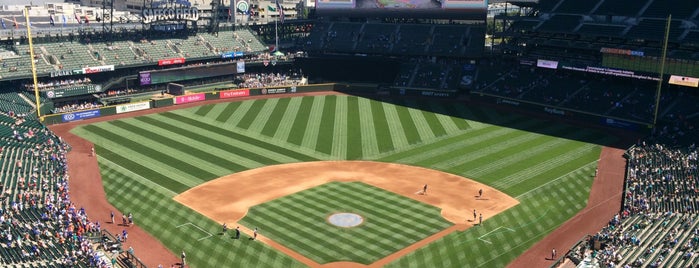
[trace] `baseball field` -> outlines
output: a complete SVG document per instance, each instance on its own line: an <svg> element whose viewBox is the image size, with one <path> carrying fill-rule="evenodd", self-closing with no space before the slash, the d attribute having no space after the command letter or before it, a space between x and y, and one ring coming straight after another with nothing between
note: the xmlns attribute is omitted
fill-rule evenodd
<svg viewBox="0 0 699 268"><path fill-rule="evenodd" d="M121 211L133 213L137 224L156 237L174 253L185 249L190 267L279 267L357 263L369 265L384 260L388 267L503 267L585 206L602 145L614 143L615 138L608 134L482 107L467 106L462 103L404 99L379 101L355 96L328 95L261 99L213 104L80 126L71 131L94 143L108 200ZM326 219L335 212L355 213L366 219L360 225L348 228L334 226ZM345 160L359 160L346 163L381 164L407 171L391 170L378 174L379 166L364 169L358 165L342 173L334 173ZM240 225L244 232L242 239L232 239L231 234L220 234L223 221L230 226ZM196 206L205 202L187 203L198 190L198 200L212 200L208 206ZM482 225L472 218L472 209L484 212ZM247 240L253 228L259 228L260 241ZM309 163L327 164L323 172L302 165ZM416 194L426 182L430 186L427 196ZM401 250L421 241L427 243L415 249ZM478 189L486 189L483 198L476 197ZM291 171L273 169L300 165Z"/></svg>

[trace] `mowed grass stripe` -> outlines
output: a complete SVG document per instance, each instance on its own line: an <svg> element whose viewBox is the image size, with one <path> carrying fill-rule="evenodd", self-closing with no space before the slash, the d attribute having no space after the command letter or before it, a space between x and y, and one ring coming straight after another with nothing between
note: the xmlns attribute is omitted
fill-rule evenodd
<svg viewBox="0 0 699 268"><path fill-rule="evenodd" d="M386 114L384 109L384 105L382 102L370 100L369 102L371 107L370 112L372 119L373 125L373 129L376 137L378 149L380 153L385 153L394 150L394 146L390 128L388 123Z"/></svg>
<svg viewBox="0 0 699 268"><path fill-rule="evenodd" d="M308 227L312 227L320 231L329 227L316 225L319 220L311 220L307 215L287 213L288 209L279 208L274 206L265 206L256 209L255 211L250 210L241 223L249 228L259 227L260 230L274 230L274 232L268 231L265 235L273 239L277 239L294 242L286 245L299 252L306 252L305 256L310 258L319 263L325 263L340 260L338 258L345 255L345 252L337 251L338 247L331 241L336 238L327 235L323 236L326 232L321 231L316 232L306 229ZM325 250L319 250L315 247L325 248ZM300 228L300 226L304 226L305 228Z"/></svg>
<svg viewBox="0 0 699 268"><path fill-rule="evenodd" d="M181 152L179 155L187 155L187 158L194 162L204 162L218 166L222 170L227 172L223 173L219 171L219 175L223 175L230 172L232 170L242 170L247 168L221 157L220 156L182 142L170 138L166 136L162 135L155 131L151 131L136 125L128 123L122 120L110 121L110 123L120 128L140 136L143 139L147 139L158 143L162 145L162 147L169 147ZM155 124L150 124L151 126L155 126ZM200 164L196 166L205 166Z"/></svg>
<svg viewBox="0 0 699 268"><path fill-rule="evenodd" d="M195 113L196 114L200 116L205 116L214 108L214 104L207 104L209 105L205 105L199 106Z"/></svg>
<svg viewBox="0 0 699 268"><path fill-rule="evenodd" d="M333 132L333 137L331 153L333 159L343 160L347 157L348 143L348 124L347 122L348 118L347 105L348 96L337 96L336 106L334 113L335 114Z"/></svg>
<svg viewBox="0 0 699 268"><path fill-rule="evenodd" d="M374 129L374 125L376 124L373 120L371 112L371 100L364 98L358 98L358 111L359 121L360 125L358 127L360 131L362 139L362 156L370 156L378 154L380 151L377 138L376 129Z"/></svg>
<svg viewBox="0 0 699 268"><path fill-rule="evenodd" d="M189 144L228 160L236 164L228 167L228 173L241 171L266 165L252 159L259 159L260 155L264 159L273 159L276 161L281 161L289 158L261 149L257 147L210 132L205 129L201 129L189 126L183 126L182 122L164 117L158 114L140 118L133 118L146 128L159 131L164 135L170 135L175 139L181 142ZM215 145L210 143L211 138L228 145L224 147L219 144ZM180 133L193 133L197 135L183 135ZM205 117L199 120L205 122ZM170 130L179 131L174 132Z"/></svg>
<svg viewBox="0 0 699 268"><path fill-rule="evenodd" d="M453 116L449 115L444 104L437 102L429 102L429 110L433 112L427 114L433 114L437 122L441 125L444 130L446 135L459 132L463 130L469 129L468 122L464 120L458 120L465 123L465 128L463 129L459 126L456 123L453 119ZM427 118L429 115L426 115Z"/></svg>
<svg viewBox="0 0 699 268"><path fill-rule="evenodd" d="M170 190L162 185L156 183L117 164L106 158L100 157L98 160L98 165L100 169L103 181L111 180L115 181L119 180L122 184L128 181L135 180L139 180L140 183L144 184L147 188L152 189L168 198L171 198L177 195L177 193ZM156 199L155 195L151 198ZM149 202L150 200L144 200Z"/></svg>
<svg viewBox="0 0 699 268"><path fill-rule="evenodd" d="M403 130L403 135L405 135L407 142L411 145L416 144L422 141L420 134L414 121L410 114L410 110L406 107L402 106L393 106L398 116L401 125Z"/></svg>
<svg viewBox="0 0 699 268"><path fill-rule="evenodd" d="M222 118L224 121L223 122L225 126L234 128L240 123L242 119L247 113L252 106L254 102L254 101L250 100L252 101L234 102L232 103L239 103L239 106L226 118ZM177 110L175 111L171 111L174 113L178 112Z"/></svg>
<svg viewBox="0 0 699 268"><path fill-rule="evenodd" d="M320 125L316 132L317 133L317 140L315 149L319 152L330 155L332 152L333 140L335 135L334 131L335 127L335 123L337 104L337 96L332 95L330 96L325 96L324 100L325 100L321 114Z"/></svg>
<svg viewBox="0 0 699 268"><path fill-rule="evenodd" d="M259 100L263 102L263 106L260 110L248 129L249 132L254 133L261 133L264 127L267 123L276 107L280 99L278 98L270 98L272 99L267 99ZM274 135L269 135L272 136Z"/></svg>
<svg viewBox="0 0 699 268"><path fill-rule="evenodd" d="M589 171L587 174L580 174L580 166L582 162L595 163L589 161L594 161L599 155L600 148L596 148L592 151L584 154L576 157L576 158L568 161L562 162L555 166L551 167L544 171L542 171L535 176L528 176L514 179L508 182L503 188L507 193L513 196L517 196L536 188L549 182L555 178L559 178L563 176L571 176L570 169L577 170L575 175L588 176L592 177L594 173ZM582 170L587 171L594 170L593 166L597 165L588 165L591 167ZM504 178L506 181L508 178Z"/></svg>
<svg viewBox="0 0 699 268"><path fill-rule="evenodd" d="M450 149L446 148L442 148L441 154L438 154L429 159L422 160L420 163L444 170L456 167L458 168L460 164L484 157L486 155L509 149L511 147L527 143L542 137L541 135L509 129L502 130L497 128L494 132L481 134L487 137L480 142L476 143L472 143L462 147L455 147Z"/></svg>
<svg viewBox="0 0 699 268"><path fill-rule="evenodd" d="M242 102L231 102L224 104L219 104L225 107L224 108L220 113L215 119L215 120L220 122L224 122L224 123L228 121L236 110L240 107Z"/></svg>
<svg viewBox="0 0 699 268"><path fill-rule="evenodd" d="M353 239L347 239L346 233L341 235L337 232L323 232L314 236L316 241L322 241L330 245L314 245L315 247L322 246L322 247L334 245L343 249L344 253L360 253L354 256L368 255L371 256L380 256L391 252L390 248L392 244L385 241L378 241L375 233L358 232L354 229L352 233ZM338 199L331 202L319 202L317 198L312 199L302 198L290 199L281 200L277 206L269 206L268 209L274 209L278 213L284 214L295 222L304 221L320 221L324 218L320 217L314 220L309 218L303 213L287 213L290 211L297 211L307 209L313 211L310 215L326 215L331 213L341 207L346 207L347 204L341 204ZM380 250L376 248L369 248L364 242L370 242L375 245L381 245ZM325 200L332 199L333 196L323 195ZM324 228L334 228L326 225L319 227ZM299 222L302 224L308 226L309 222Z"/></svg>
<svg viewBox="0 0 699 268"><path fill-rule="evenodd" d="M304 119L308 121L306 133L303 137L302 142L302 146L308 148L312 149L317 152L316 148L318 143L319 135L325 135L325 129L321 129L322 119L324 115L323 111L325 107L325 103L326 99L325 96L320 98L314 98L313 100L311 112L308 118Z"/></svg>
<svg viewBox="0 0 699 268"><path fill-rule="evenodd" d="M160 173L152 170L146 166L144 166L137 162L123 156L97 144L95 144L95 149L102 152L99 156L130 170L135 173L157 184L174 192L179 193L183 192L189 189L191 187L171 179L171 178Z"/></svg>
<svg viewBox="0 0 699 268"><path fill-rule="evenodd" d="M400 160L400 162L407 162L402 160L407 158L416 157L422 161L422 160L431 158L442 153L439 148L450 148L447 150L451 150L452 144L464 142L464 145L479 143L480 137L491 132L499 134L488 134L491 135L502 135L516 130L509 128L503 128L493 125L489 125L482 128L474 129L470 129L463 133L455 136L416 147L413 147L403 151L397 152L388 156L380 158L380 161L391 162L395 162ZM514 122L517 126L528 125L537 125L541 121L533 120L519 120L521 121ZM428 156L421 156L425 153L431 151L437 151L437 153L432 153ZM479 139L467 142L464 140L469 140L475 137ZM457 144L453 146L461 146L461 144ZM417 163L418 159L413 161Z"/></svg>
<svg viewBox="0 0 699 268"><path fill-rule="evenodd" d="M393 148L406 148L411 145L406 135L402 125L400 121L399 113L396 106L388 103L381 103L384 111L385 117L385 121L387 122L389 129L389 134L388 138L392 139Z"/></svg>
<svg viewBox="0 0 699 268"><path fill-rule="evenodd" d="M412 121L412 124L417 132L419 138L418 141L423 141L431 139L436 136L433 132L428 122L427 123L422 113L423 111L419 110L420 106L414 101L410 100L406 100L396 104L404 108L407 113L407 117Z"/></svg>
<svg viewBox="0 0 699 268"><path fill-rule="evenodd" d="M498 140L492 140L488 143L481 143L471 147L465 151L461 151L461 156L457 158L441 159L444 160L434 164L439 168L453 170L467 170L469 175L477 177L478 173L481 169L481 165L487 165L492 168L492 161L501 161L501 158L510 157L517 157L522 153L528 153L529 149L537 146L542 143L553 142L549 137L531 132L514 131L511 136L506 139ZM558 128L564 130L558 125L553 125L552 128Z"/></svg>
<svg viewBox="0 0 699 268"><path fill-rule="evenodd" d="M253 207L242 221L248 226L263 225L273 229L268 236L290 242L291 247L300 253L311 252L306 256L322 263L341 260L348 260L368 264L451 225L442 219L437 208L358 182L332 182ZM366 223L358 227L347 229L332 226L326 223L324 218L335 211L345 211L358 213L366 217ZM315 232L320 229L329 229L334 231L322 232ZM425 222L431 223L436 226L429 227ZM326 255L324 260L320 255ZM390 241L384 238L391 237Z"/></svg>
<svg viewBox="0 0 699 268"><path fill-rule="evenodd" d="M338 186L325 188L324 192L312 195L307 195L302 198L294 199L293 202L310 208L314 208L319 211L332 212L337 210L337 208L343 208L358 212L365 218L367 226L376 227L380 228L385 235L390 235L394 241L416 241L420 235L400 227L406 224L414 224L434 215L428 215L428 217L414 217L420 220L402 218L401 215L395 215L387 213L377 214L375 207L382 207L388 204L387 200L377 201L370 204L361 201L368 199L371 200L371 197L362 197L355 195L351 195L351 190L357 189L347 185L342 185ZM393 243L385 243L375 242L381 245L383 255L397 249ZM358 237L364 237L364 239L373 240L376 234L366 236L363 234L357 234ZM399 204L410 204L402 200L398 200ZM410 225L419 229L422 227L415 225ZM332 202L323 201L332 198ZM377 236L382 238L382 235Z"/></svg>
<svg viewBox="0 0 699 268"><path fill-rule="evenodd" d="M128 147L145 155L151 156L152 158L157 159L162 163L167 165L184 173L186 173L198 178L214 178L219 176L206 170L200 168L178 158L154 149L148 146L143 146L142 144L135 142L131 139L122 136L116 135L114 133L93 125L84 126L84 129L104 137L125 147Z"/></svg>
<svg viewBox="0 0 699 268"><path fill-rule="evenodd" d="M274 138L280 141L288 142L289 136L294 126L294 122L297 116L300 112L303 98L296 97L294 98L290 98L285 111L283 111L280 121L274 134Z"/></svg>
<svg viewBox="0 0 699 268"><path fill-rule="evenodd" d="M263 129L259 132L263 135L270 137L274 137L279 128L281 122L285 115L287 109L292 98L284 98L282 99L276 99L278 100L275 104L274 108L263 127Z"/></svg>
<svg viewBox="0 0 699 268"><path fill-rule="evenodd" d="M234 152L239 155L243 156L262 165L270 165L279 164L280 162L270 157L259 154L252 149L247 149L242 146L237 146L212 137L207 135L203 135L202 131L210 131L210 128L204 129L200 131L194 131L197 126L193 126L182 128L182 124L173 125L166 122L149 117L137 117L135 119L145 123L150 124L185 137L201 142L213 147L227 151ZM247 169L247 167L240 165L231 165L231 168L237 168L235 170L241 171ZM182 122L180 119L175 122Z"/></svg>
<svg viewBox="0 0 699 268"><path fill-rule="evenodd" d="M177 245L169 248L174 251L185 250L188 255L188 261L197 266L201 265L207 267L225 267L238 264L256 263L263 266L270 267L279 263L284 263L295 266L301 265L290 257L279 253L274 249L262 243L242 243L232 240L224 240L213 237L199 241L206 234L195 228L197 226L212 233L220 227L217 223L177 203L142 184L138 181L129 181L125 183L117 178L113 180L105 180L105 190L113 203L121 211L129 211L134 213L136 222L148 232L159 238L166 245ZM225 259L226 251L242 252L251 250L256 254L239 255L234 259ZM155 217L150 214L155 210L160 217ZM179 228L175 227L184 223L192 223Z"/></svg>
<svg viewBox="0 0 699 268"><path fill-rule="evenodd" d="M347 109L346 114L347 118L346 123L347 142L345 147L347 148L347 153L344 159L350 160L354 160L361 159L363 155L363 135L361 120L360 116L359 99L356 97L346 97L347 105Z"/></svg>
<svg viewBox="0 0 699 268"><path fill-rule="evenodd" d="M453 122L462 130L472 128L481 128L488 125L478 121L476 121L483 118L477 118L471 114L467 112L470 107L468 107L463 104L452 103L448 103L444 105L445 109L450 116Z"/></svg>
<svg viewBox="0 0 699 268"><path fill-rule="evenodd" d="M382 158L381 161L409 163L420 163L434 158L435 163L440 161L438 158L447 159L452 155L455 159L462 153L456 151L476 145L507 135L513 135L516 131L512 129L491 126L474 130L470 130L462 134L414 148Z"/></svg>
<svg viewBox="0 0 699 268"><path fill-rule="evenodd" d="M502 150L496 150L483 153L483 157L478 161L462 164L461 168L467 166L476 167L470 169L469 173L475 176L481 176L490 173L526 160L539 160L538 157L543 157L541 160L548 158L548 154L553 151L571 149L578 145L565 139L551 137L551 136L536 134L529 135L537 135L536 139L523 143L516 144ZM551 129L547 129L562 135L584 136L585 134L575 128L556 125L558 128Z"/></svg>
<svg viewBox="0 0 699 268"><path fill-rule="evenodd" d="M385 228L391 228L392 223L409 223L419 229L428 230L440 230L444 228L445 221L440 217L436 218L431 218L438 212L435 207L425 206L418 201L408 199L404 197L396 195L388 195L366 187L355 186L351 184L345 187L353 191L342 191L343 195L334 196L348 203L352 203L367 211L376 211L371 208L372 204L368 204L361 202L356 202L363 195L373 199L381 200L375 203L384 210L395 212L398 217L394 217L384 214L374 214L381 222L386 224ZM391 230L398 234L403 234L409 239L414 239L415 236L400 230ZM406 208L410 208L419 212L405 213Z"/></svg>
<svg viewBox="0 0 699 268"><path fill-rule="evenodd" d="M91 132L86 131L81 128L77 130L79 134L89 138L93 143L99 145L99 148L108 148L111 150L107 152L100 152L100 156L109 157L109 154L116 154L124 156L128 156L128 159L150 169L153 172L158 173L165 177L190 187L200 184L204 181L188 173L184 173L170 167L166 164L161 163L159 159L156 159L151 156L145 155L141 152L124 146L106 138ZM141 175L137 169L133 174ZM148 146L146 143L144 146Z"/></svg>
<svg viewBox="0 0 699 268"><path fill-rule="evenodd" d="M302 161L313 161L317 160L316 158L285 148L264 142L254 138L250 137L231 131L200 122L191 118L169 112L160 114L160 115L168 118L182 122L183 124L192 126L197 128L204 129L213 133L228 137L264 149ZM208 139L214 141L214 139Z"/></svg>
<svg viewBox="0 0 699 268"><path fill-rule="evenodd" d="M296 114L291 128L288 135L287 142L297 145L302 145L303 138L307 129L308 129L309 121L312 108L315 98L311 97L302 97Z"/></svg>
<svg viewBox="0 0 699 268"><path fill-rule="evenodd" d="M265 103L265 99L259 99L261 100L256 100L252 101L249 108L243 116L236 126L237 127L243 129L248 129L257 117L262 109Z"/></svg>

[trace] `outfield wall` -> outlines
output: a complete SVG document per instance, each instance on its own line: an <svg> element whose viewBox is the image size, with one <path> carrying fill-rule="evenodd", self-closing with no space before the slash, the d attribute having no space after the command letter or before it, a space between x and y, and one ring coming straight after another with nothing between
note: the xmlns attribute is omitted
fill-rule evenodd
<svg viewBox="0 0 699 268"><path fill-rule="evenodd" d="M57 114L52 114L44 116L42 122L47 125L64 123L130 112L190 103L222 99L229 99L253 96L268 95L301 93L305 92L334 91L338 85L333 83L331 84L301 85L295 86L284 86L260 88L249 89L229 88L220 88L211 92L187 94L179 96L163 98L154 98L148 101L109 106L104 107L97 109L86 110Z"/></svg>
<svg viewBox="0 0 699 268"><path fill-rule="evenodd" d="M489 103L499 106L509 106L518 109L528 110L534 112L572 120L581 121L606 127L610 127L633 131L644 131L651 128L651 123L624 119L616 117L577 110L564 107L545 105L539 103L493 95L478 92L471 94L472 99L488 104Z"/></svg>

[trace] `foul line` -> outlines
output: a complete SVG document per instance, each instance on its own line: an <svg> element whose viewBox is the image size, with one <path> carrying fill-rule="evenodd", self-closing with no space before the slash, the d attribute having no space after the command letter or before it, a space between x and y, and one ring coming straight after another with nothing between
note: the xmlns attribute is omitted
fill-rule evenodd
<svg viewBox="0 0 699 268"><path fill-rule="evenodd" d="M200 227L190 222L189 222L176 226L177 230L178 229L186 225L190 225L193 226L203 232L209 235L206 236L198 239L196 240L199 241L200 241L208 238L213 236L213 234L212 234L207 231L206 231Z"/></svg>
<svg viewBox="0 0 699 268"><path fill-rule="evenodd" d="M483 237L489 236L491 233L495 232L500 229L504 229L511 232L515 232L516 231L510 228L501 226L497 228L479 237L478 236L478 240L480 240L489 244L492 244L492 242L488 240L483 239Z"/></svg>
<svg viewBox="0 0 699 268"><path fill-rule="evenodd" d="M590 165L595 163L599 160L595 160L582 166L565 174L560 176L557 178L546 183L536 187L530 190L515 197L515 199L520 199L521 197L529 194L536 190L562 179L565 178L571 174L589 166Z"/></svg>

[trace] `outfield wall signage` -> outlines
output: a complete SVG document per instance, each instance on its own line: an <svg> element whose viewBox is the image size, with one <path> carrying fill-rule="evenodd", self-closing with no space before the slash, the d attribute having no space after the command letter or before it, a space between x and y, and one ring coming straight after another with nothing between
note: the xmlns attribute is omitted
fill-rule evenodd
<svg viewBox="0 0 699 268"><path fill-rule="evenodd" d="M101 116L99 108L95 110L92 110L76 112L63 114L62 117L62 121L64 122L68 122L98 117Z"/></svg>
<svg viewBox="0 0 699 268"><path fill-rule="evenodd" d="M670 84L683 86L692 87L699 87L699 80L698 78L682 76L672 75L671 76L668 83Z"/></svg>
<svg viewBox="0 0 699 268"><path fill-rule="evenodd" d="M107 66L103 66L87 67L82 69L83 73L83 74L102 73L100 72L114 71L115 66L113 65L105 65Z"/></svg>
<svg viewBox="0 0 699 268"><path fill-rule="evenodd" d="M451 93L447 92L426 91L421 91L421 95L423 96L436 97L450 97L451 95Z"/></svg>
<svg viewBox="0 0 699 268"><path fill-rule="evenodd" d="M643 57L645 52L641 51L637 51L625 49L614 48L610 48L602 47L600 50L601 53L614 54L624 55L637 56Z"/></svg>
<svg viewBox="0 0 699 268"><path fill-rule="evenodd" d="M262 95L267 94L278 94L287 93L287 88L262 88L260 91Z"/></svg>
<svg viewBox="0 0 699 268"><path fill-rule="evenodd" d="M558 67L558 62L556 61L544 60L541 59L537 60L537 67L544 68L553 69L557 69Z"/></svg>
<svg viewBox="0 0 699 268"><path fill-rule="evenodd" d="M221 58L228 58L241 57L243 56L243 52L233 51L235 52L226 52L221 54Z"/></svg>
<svg viewBox="0 0 699 268"><path fill-rule="evenodd" d="M244 89L242 90L231 90L223 91L219 92L219 97L220 99L233 98L243 97L250 96L250 90L248 89Z"/></svg>
<svg viewBox="0 0 699 268"><path fill-rule="evenodd" d="M631 130L636 130L638 129L638 125L636 124L620 120L609 118L603 118L602 120L602 124L605 125L624 129Z"/></svg>
<svg viewBox="0 0 699 268"><path fill-rule="evenodd" d="M116 106L116 112L117 114L131 112L135 111L146 110L151 108L150 102L142 102L138 103L134 103Z"/></svg>
<svg viewBox="0 0 699 268"><path fill-rule="evenodd" d="M181 104L195 102L202 101L206 100L205 93L199 93L197 94L193 94L189 95L179 96L173 99L174 100L174 104Z"/></svg>
<svg viewBox="0 0 699 268"><path fill-rule="evenodd" d="M496 102L499 104L506 104L514 106L519 106L520 104L520 102L507 99L504 99L498 98Z"/></svg>
<svg viewBox="0 0 699 268"><path fill-rule="evenodd" d="M550 114L556 115L560 115L563 116L567 113L563 110L557 109L556 108L544 107L544 111Z"/></svg>
<svg viewBox="0 0 699 268"><path fill-rule="evenodd" d="M185 63L185 58L172 58L170 59L163 59L158 61L158 66L163 66L177 64L181 64Z"/></svg>

